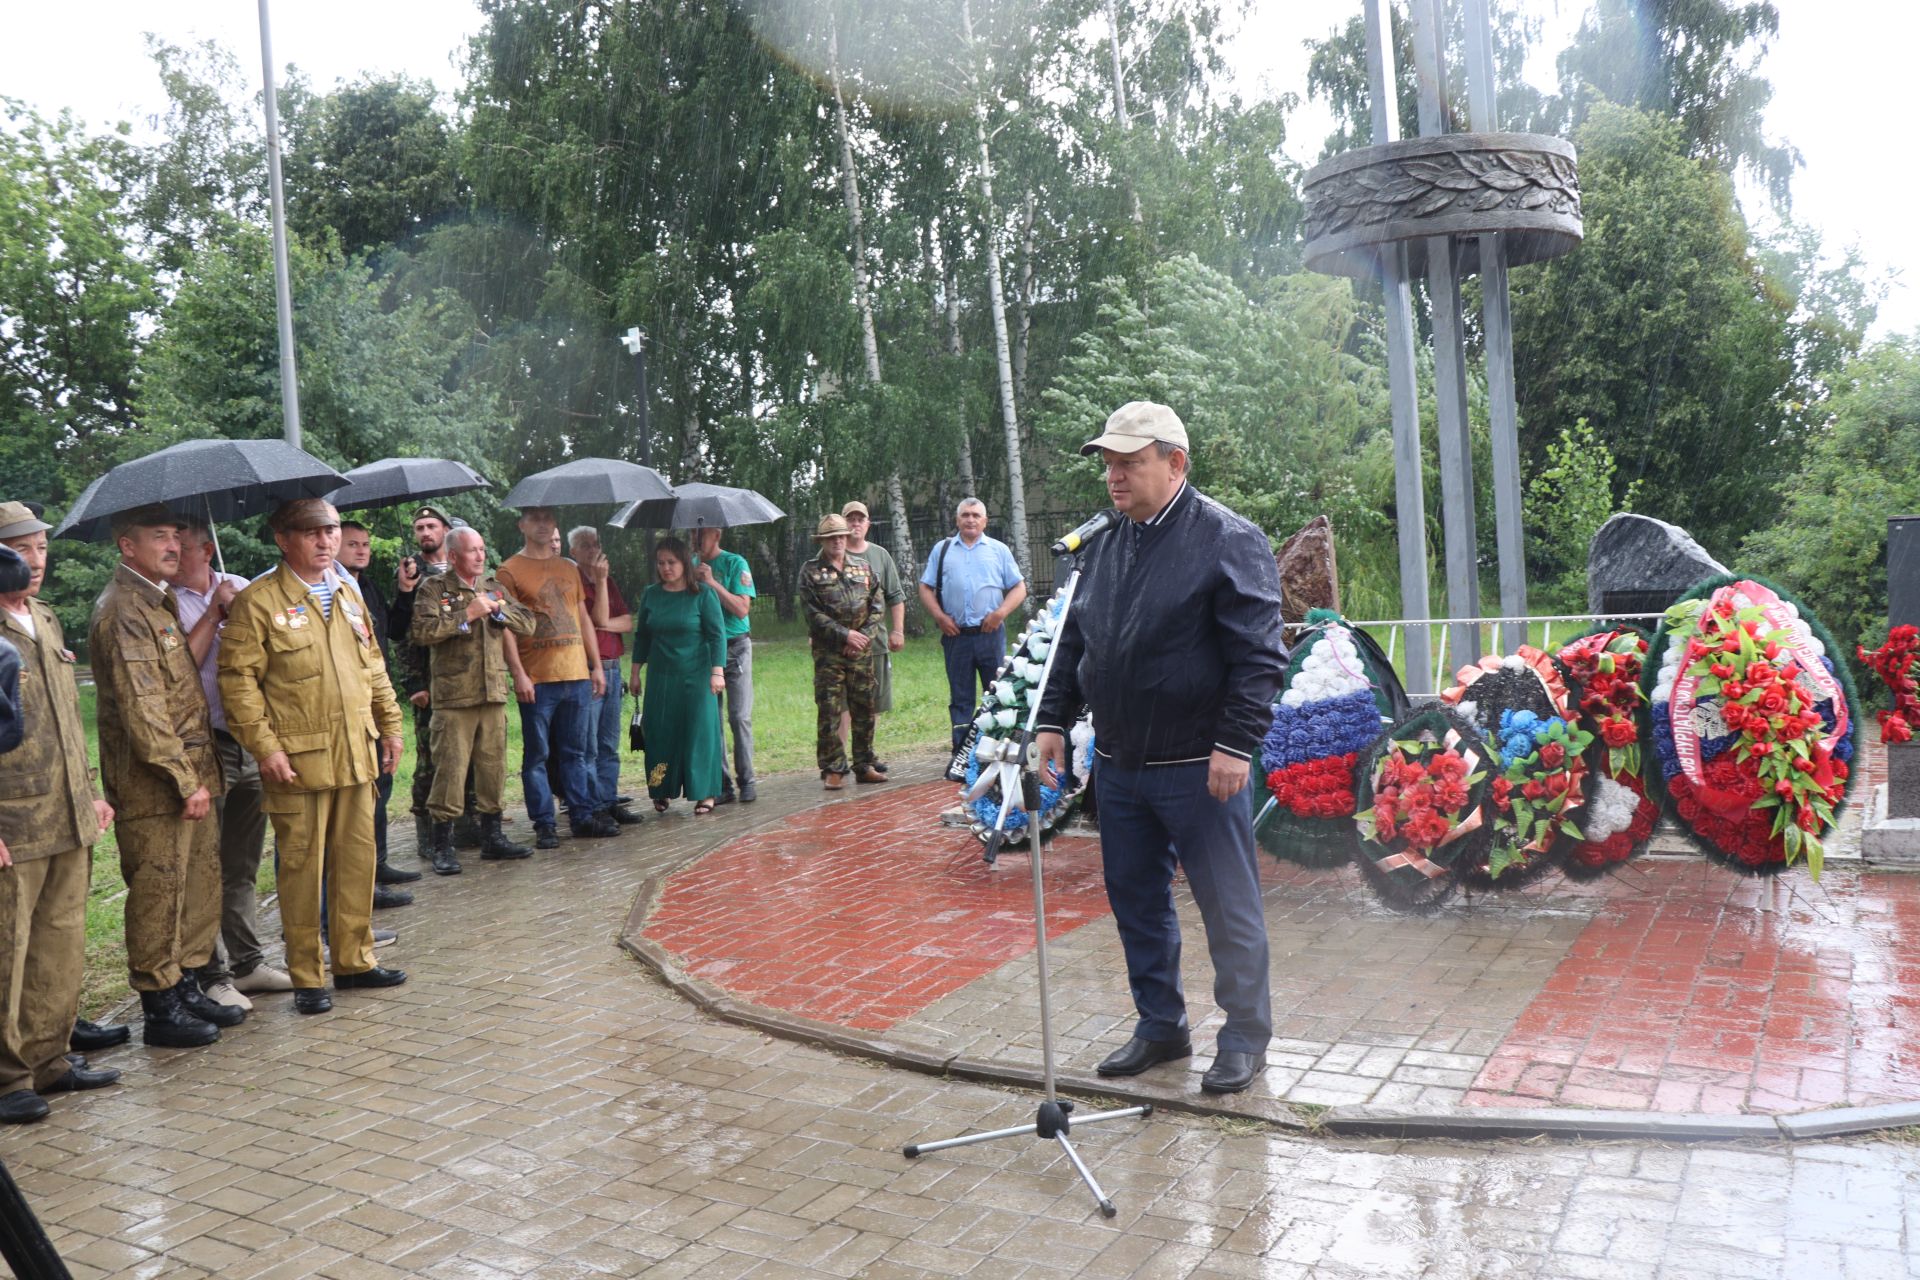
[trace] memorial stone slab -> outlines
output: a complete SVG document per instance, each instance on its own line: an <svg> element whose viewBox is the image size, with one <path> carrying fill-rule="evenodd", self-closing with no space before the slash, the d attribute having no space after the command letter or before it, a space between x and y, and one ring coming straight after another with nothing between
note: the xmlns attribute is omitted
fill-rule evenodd
<svg viewBox="0 0 1920 1280"><path fill-rule="evenodd" d="M1282 612L1284 624L1294 626L1303 623L1309 610L1315 608L1339 610L1338 572L1331 524L1326 516L1320 514L1284 542L1275 556L1282 588Z"/></svg>
<svg viewBox="0 0 1920 1280"><path fill-rule="evenodd" d="M1588 570L1589 608L1599 617L1664 611L1687 589L1706 578L1730 572L1680 527L1654 518L1624 512L1609 519L1595 535L1589 547Z"/></svg>

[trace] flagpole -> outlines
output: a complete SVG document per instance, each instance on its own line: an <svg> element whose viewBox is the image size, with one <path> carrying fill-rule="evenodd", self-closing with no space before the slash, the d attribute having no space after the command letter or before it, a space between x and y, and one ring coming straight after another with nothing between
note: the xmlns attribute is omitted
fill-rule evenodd
<svg viewBox="0 0 1920 1280"><path fill-rule="evenodd" d="M286 442L298 448L302 439L292 317L290 274L285 219L280 137L277 110L275 76L270 29L269 0L258 0L272 227L284 432Z"/></svg>

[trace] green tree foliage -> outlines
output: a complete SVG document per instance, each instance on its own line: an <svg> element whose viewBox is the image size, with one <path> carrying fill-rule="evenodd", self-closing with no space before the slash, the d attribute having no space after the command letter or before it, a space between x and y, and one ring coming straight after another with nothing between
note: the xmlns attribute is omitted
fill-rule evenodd
<svg viewBox="0 0 1920 1280"><path fill-rule="evenodd" d="M1784 207L1799 154L1789 145L1766 136L1763 118L1773 90L1758 68L1771 39L1778 35L1780 14L1771 0L1729 4L1728 0L1594 0L1570 46L1558 56L1562 95L1550 114L1560 129L1581 125L1601 102L1634 107L1674 121L1691 154L1727 172L1744 170L1765 183L1777 203Z"/></svg>
<svg viewBox="0 0 1920 1280"><path fill-rule="evenodd" d="M399 78L363 81L332 92L288 112L285 181L289 225L313 244L334 235L348 254L406 243L419 231L464 208L452 124L435 106L433 86Z"/></svg>
<svg viewBox="0 0 1920 1280"><path fill-rule="evenodd" d="M11 99L0 99L0 336L0 475L6 496L28 497L58 505L84 486L116 435L133 427L137 387L135 351L141 316L154 300L152 277L124 229L128 220L121 192L134 157L121 137L90 137L66 114L51 122Z"/></svg>
<svg viewBox="0 0 1920 1280"><path fill-rule="evenodd" d="M1616 458L1585 419L1563 428L1546 448L1546 457L1527 486L1526 501L1530 535L1527 548L1530 580L1535 584L1528 601L1535 610L1570 614L1587 608L1586 561L1592 538L1613 513L1636 510L1641 481L1626 484L1622 497L1615 499Z"/></svg>
<svg viewBox="0 0 1920 1280"><path fill-rule="evenodd" d="M1785 484L1775 520L1745 540L1737 564L1787 584L1811 606L1851 658L1856 642L1872 647L1883 639L1887 625L1887 517L1920 510L1920 344L1908 337L1876 346L1851 363L1836 380L1830 420L1808 448L1804 462Z"/></svg>
<svg viewBox="0 0 1920 1280"><path fill-rule="evenodd" d="M1356 479L1357 460L1378 441L1387 416L1382 379L1346 351L1359 320L1351 292L1340 281L1299 275L1265 283L1251 296L1223 274L1186 255L1157 265L1151 273L1143 306L1118 279L1100 282L1098 322L1077 340L1056 381L1045 393L1038 434L1056 453L1048 478L1053 497L1090 510L1105 504L1099 468L1078 458L1079 447L1121 403L1152 398L1173 406L1189 427L1195 483L1281 539L1321 512L1329 515L1343 540L1383 536L1385 517Z"/></svg>
<svg viewBox="0 0 1920 1280"><path fill-rule="evenodd" d="M1803 406L1819 399L1818 371L1797 365L1802 340L1793 298L1760 268L1726 175L1689 155L1679 124L1648 113L1601 103L1577 132L1587 240L1576 252L1512 275L1516 385L1522 421L1522 456L1540 459L1562 428L1583 418L1620 463L1617 483L1644 480L1644 512L1686 526L1710 548L1730 548L1765 515L1794 466L1810 426Z"/></svg>

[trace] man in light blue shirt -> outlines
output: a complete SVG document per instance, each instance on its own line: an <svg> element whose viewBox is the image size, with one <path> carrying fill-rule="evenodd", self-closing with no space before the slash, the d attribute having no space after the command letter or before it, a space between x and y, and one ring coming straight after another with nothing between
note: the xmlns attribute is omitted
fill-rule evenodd
<svg viewBox="0 0 1920 1280"><path fill-rule="evenodd" d="M956 507L956 535L936 545L927 559L919 589L920 600L941 631L949 690L953 748L958 750L971 726L976 702L976 678L982 690L992 681L1005 655L1004 620L1026 599L1027 589L1013 554L1004 544L986 535L987 510L978 498L966 498Z"/></svg>

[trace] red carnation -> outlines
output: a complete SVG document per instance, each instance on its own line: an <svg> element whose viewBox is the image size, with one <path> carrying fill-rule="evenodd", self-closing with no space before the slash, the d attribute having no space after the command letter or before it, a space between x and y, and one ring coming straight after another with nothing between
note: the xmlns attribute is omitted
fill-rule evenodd
<svg viewBox="0 0 1920 1280"><path fill-rule="evenodd" d="M1562 744L1555 742L1548 742L1540 748L1541 761L1548 769L1559 769L1565 761L1565 749Z"/></svg>

